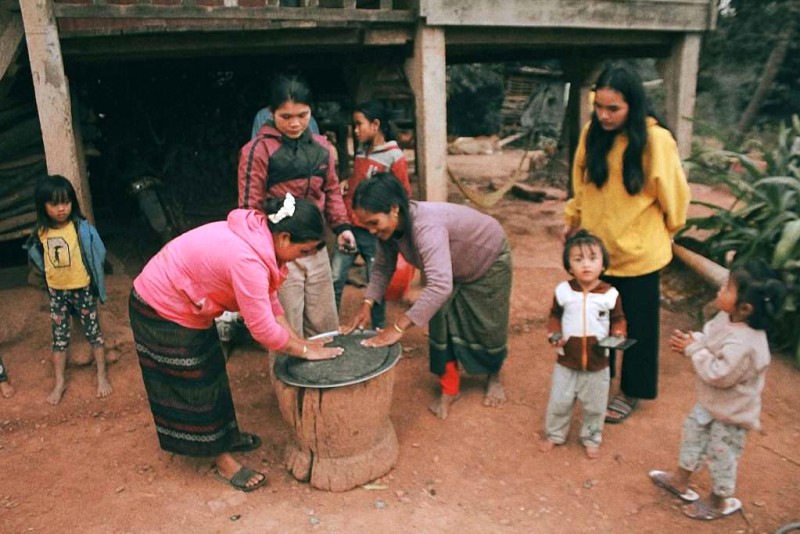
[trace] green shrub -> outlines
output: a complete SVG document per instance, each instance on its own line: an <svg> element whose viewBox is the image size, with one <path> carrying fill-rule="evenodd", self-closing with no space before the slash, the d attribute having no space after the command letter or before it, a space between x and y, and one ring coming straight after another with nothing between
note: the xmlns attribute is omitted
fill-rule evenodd
<svg viewBox="0 0 800 534"><path fill-rule="evenodd" d="M701 243L701 253L720 264L728 266L732 258L744 260L755 257L769 259L789 289L781 314L770 330L771 339L779 349L793 351L796 361L800 364L800 242L800 119L794 115L791 127L780 126L777 148L764 155L764 161L760 162L742 154L720 150L693 153L688 162L693 171L726 185L738 201L733 207L727 208L703 202L693 201L713 210L713 214L707 217L690 219L682 233L692 228L710 232L710 236Z"/></svg>

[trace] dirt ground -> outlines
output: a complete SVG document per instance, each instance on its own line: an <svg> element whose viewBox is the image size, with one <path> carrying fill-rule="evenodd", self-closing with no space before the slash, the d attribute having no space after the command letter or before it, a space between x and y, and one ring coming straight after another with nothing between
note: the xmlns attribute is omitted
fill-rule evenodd
<svg viewBox="0 0 800 534"><path fill-rule="evenodd" d="M651 468L671 469L676 463L682 421L693 403L693 378L689 361L667 350L667 333L677 327L696 327L709 292L688 300L683 297L700 286L688 273L675 268L665 277L660 392L658 400L644 403L624 425L607 425L600 460L587 461L573 431L567 444L546 455L537 450L555 354L544 340L544 320L554 286L566 276L560 264L561 201L552 200L537 204L508 197L490 211L504 224L514 251L514 280L509 358L503 372L509 401L499 409L482 407L483 379L465 378L462 397L445 421L436 420L425 408L437 392L435 377L428 373L425 328L415 328L403 338L404 356L397 365L391 417L400 443L400 456L392 471L371 485L342 493L321 492L293 479L281 464L290 429L282 420L268 377L266 352L252 345L236 347L228 366L241 428L264 438L261 449L240 456L248 464L266 471L271 485L248 495L234 490L210 474L211 461L175 457L159 449L127 323L127 297L134 272L109 276L110 300L103 308L103 322L109 346L118 349L121 359L109 369L115 392L105 399L96 399L93 367L70 367L68 389L60 405L53 407L44 401L51 386L50 337L45 294L27 285L0 291L0 350L17 392L12 399L0 399L0 532L459 532L771 532L800 517L800 394L800 374L785 357L774 357L764 396L763 431L750 434L740 466L738 493L746 511L715 523L698 523L681 515L679 501L653 486L646 475ZM449 161L456 174L502 179L516 166L517 157L457 156ZM359 300L360 290L348 286L343 309L345 316ZM696 489L705 495L711 486L706 472L697 476ZM78 355L87 354L88 348L78 333L71 349ZM408 303L390 303L389 320L399 316ZM706 196L715 192L698 188Z"/></svg>

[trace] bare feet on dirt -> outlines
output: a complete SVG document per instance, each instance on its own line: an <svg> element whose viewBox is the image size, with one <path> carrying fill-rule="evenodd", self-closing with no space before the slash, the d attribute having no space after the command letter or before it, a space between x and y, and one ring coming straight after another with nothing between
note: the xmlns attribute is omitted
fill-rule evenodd
<svg viewBox="0 0 800 534"><path fill-rule="evenodd" d="M14 395L15 391L14 387L6 381L0 383L0 393L3 398L10 398Z"/></svg>
<svg viewBox="0 0 800 534"><path fill-rule="evenodd" d="M98 384L96 397L99 398L108 396L113 390L112 386L106 376L98 376Z"/></svg>
<svg viewBox="0 0 800 534"><path fill-rule="evenodd" d="M450 406L460 398L460 394L452 395L442 394L439 398L429 405L429 410L437 417L441 419L446 419L448 415Z"/></svg>
<svg viewBox="0 0 800 534"><path fill-rule="evenodd" d="M545 439L540 442L539 447L540 452L546 453L552 451L558 444L548 439Z"/></svg>
<svg viewBox="0 0 800 534"><path fill-rule="evenodd" d="M585 446L585 453L586 457L590 460L595 460L599 458L600 454L600 447L591 445L593 446Z"/></svg>
<svg viewBox="0 0 800 534"><path fill-rule="evenodd" d="M506 395L498 374L489 374L487 382L486 394L482 405L489 407L495 407L501 405L507 400Z"/></svg>
<svg viewBox="0 0 800 534"><path fill-rule="evenodd" d="M47 402L52 405L57 405L61 400L66 389L66 381L57 381L53 389L47 398Z"/></svg>

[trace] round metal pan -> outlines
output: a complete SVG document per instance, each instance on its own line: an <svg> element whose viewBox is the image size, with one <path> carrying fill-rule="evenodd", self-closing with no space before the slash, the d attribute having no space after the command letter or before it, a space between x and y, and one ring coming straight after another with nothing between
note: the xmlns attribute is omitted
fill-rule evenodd
<svg viewBox="0 0 800 534"><path fill-rule="evenodd" d="M276 376L286 384L299 387L330 388L346 386L364 382L389 370L396 364L402 353L402 346L398 343L388 347L368 348L360 345L360 341L374 336L378 333L373 330L356 331L344 337L335 331L321 334L308 339L314 340L330 337L334 340L326 345L342 346L346 351L336 359L312 361L280 354L276 359L275 366Z"/></svg>

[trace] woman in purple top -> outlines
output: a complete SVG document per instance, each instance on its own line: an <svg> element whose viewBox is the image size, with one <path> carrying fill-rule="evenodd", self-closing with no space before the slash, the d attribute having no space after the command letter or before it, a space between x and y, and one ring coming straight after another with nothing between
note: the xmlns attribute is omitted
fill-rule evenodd
<svg viewBox="0 0 800 534"><path fill-rule="evenodd" d="M447 418L449 406L459 398L459 364L468 374L488 374L487 389L483 405L495 407L506 400L499 372L507 355L507 335L512 277L511 252L501 225L492 217L467 207L448 203L409 201L401 183L390 173L378 173L357 187L353 197L353 213L360 223L379 239L379 247L364 301L355 315L341 330L345 334L369 324L371 307L382 298L395 270L398 252L410 264L422 271L425 285L419 297L398 321L363 343L368 346L386 346L398 342L406 331L413 326L429 324L430 371L439 376L441 395L429 408L441 419Z"/></svg>

